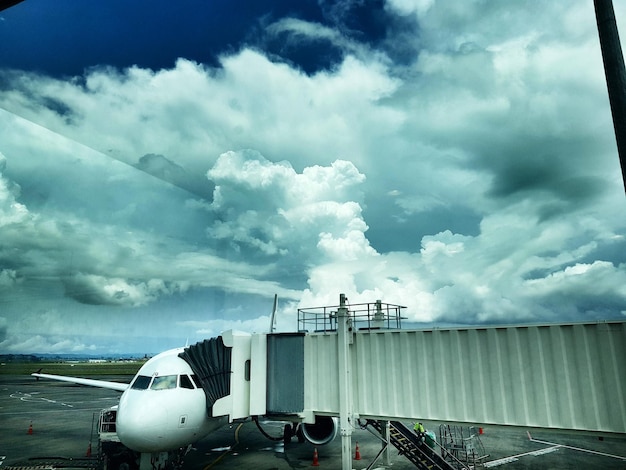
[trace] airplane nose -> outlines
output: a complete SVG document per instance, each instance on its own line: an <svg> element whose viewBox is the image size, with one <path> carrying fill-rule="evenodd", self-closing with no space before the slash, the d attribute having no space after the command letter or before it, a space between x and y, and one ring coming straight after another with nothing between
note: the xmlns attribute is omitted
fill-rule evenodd
<svg viewBox="0 0 626 470"><path fill-rule="evenodd" d="M151 392L129 390L123 394L120 400L117 416L117 434L122 444L131 449L140 452L156 452L164 450L164 443L167 433L167 412L165 406L160 406L159 400L146 400L144 394Z"/></svg>

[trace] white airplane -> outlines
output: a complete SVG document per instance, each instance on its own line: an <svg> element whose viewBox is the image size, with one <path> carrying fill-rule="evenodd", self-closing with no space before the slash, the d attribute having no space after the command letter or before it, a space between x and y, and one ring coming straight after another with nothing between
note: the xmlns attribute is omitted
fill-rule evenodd
<svg viewBox="0 0 626 470"><path fill-rule="evenodd" d="M129 384L40 373L32 373L35 377L44 378L115 390L123 392L117 409L116 432L122 444L134 451L151 453L174 450L195 442L225 424L229 420L224 417L211 417L207 415L205 394L189 364L178 356L185 348L179 348L166 351L155 356L144 364Z"/></svg>
<svg viewBox="0 0 626 470"><path fill-rule="evenodd" d="M140 468L152 468L155 459L160 459L164 465L173 456L183 453L194 443L229 422L229 416L213 416L212 406L220 399L220 391L213 392L206 383L206 377L231 375L229 363L227 373L209 370L204 372L205 382L193 371L189 362L194 362L188 355L190 349L201 346L195 354L201 357L212 356L211 351L206 349L205 343L214 347L223 340L220 336L187 348L170 349L155 356L142 366L129 384L99 380L48 374L37 372L30 375L37 377L115 390L123 392L117 407L116 426L117 436L123 445L139 454ZM337 432L336 418L316 416L314 423L305 424L296 416L286 417L272 417L281 421L291 421L294 425L285 425L285 435L279 438L287 442L296 433L301 441L305 439L316 445L323 445L333 440ZM228 390L232 394L237 395L234 390ZM218 350L217 355L224 354ZM259 426L264 435L268 436Z"/></svg>

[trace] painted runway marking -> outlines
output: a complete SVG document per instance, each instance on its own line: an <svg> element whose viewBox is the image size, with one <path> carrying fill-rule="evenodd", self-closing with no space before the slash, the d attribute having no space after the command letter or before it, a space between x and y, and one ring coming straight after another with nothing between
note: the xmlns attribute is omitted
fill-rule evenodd
<svg viewBox="0 0 626 470"><path fill-rule="evenodd" d="M532 438L530 432L527 433L529 441L550 446L550 447L545 448L534 451L524 453L495 460L484 463L484 467L487 468L495 467L516 461L521 457L530 455L535 456L539 456L554 452L561 448L594 454L626 461L626 457L596 451L588 449L581 448L545 441Z"/></svg>
<svg viewBox="0 0 626 470"><path fill-rule="evenodd" d="M620 460L626 461L626 457L612 454L605 453L588 449L575 447L566 445L561 445L554 443L546 441L538 440L533 438L527 430L527 434L530 441L543 444L556 446L572 450L594 454L608 457L613 458Z"/></svg>
<svg viewBox="0 0 626 470"><path fill-rule="evenodd" d="M26 414L31 415L41 415L52 414L65 413L72 412L70 413L93 412L98 412L102 410L102 408L81 408L79 409L75 408L71 409L59 408L54 409L42 410L33 410L14 412L0 412L0 417L7 416L22 416Z"/></svg>
<svg viewBox="0 0 626 470"><path fill-rule="evenodd" d="M556 446L546 448L535 451L529 453L529 455L537 456L547 454L553 452L557 450L562 446L558 445L554 445Z"/></svg>
<svg viewBox="0 0 626 470"><path fill-rule="evenodd" d="M30 394L32 393L26 393L18 391L10 394L10 398L14 398L26 402L45 402L53 404L58 404L62 406L73 408L73 405L62 402L60 402L43 397L35 397L36 393Z"/></svg>
<svg viewBox="0 0 626 470"><path fill-rule="evenodd" d="M516 457L510 456L512 457L507 457L492 461L486 462L485 462L484 466L485 468L489 468L498 466L514 462L518 460Z"/></svg>
<svg viewBox="0 0 626 470"><path fill-rule="evenodd" d="M563 446L556 444L554 446L534 451L531 451L515 455L502 458L484 463L484 467L487 468L498 466L517 461L521 457L532 455L533 456L539 456L547 454L555 451Z"/></svg>

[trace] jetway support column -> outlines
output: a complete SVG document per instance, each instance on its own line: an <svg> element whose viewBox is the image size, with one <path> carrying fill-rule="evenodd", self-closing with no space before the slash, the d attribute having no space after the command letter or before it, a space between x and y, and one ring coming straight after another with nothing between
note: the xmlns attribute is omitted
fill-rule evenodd
<svg viewBox="0 0 626 470"><path fill-rule="evenodd" d="M391 466L390 449L391 445L390 438L390 421L380 421L381 428L382 432L381 431L381 436L384 441L382 445L383 445L384 449L384 454L383 452L384 457L383 461L385 466Z"/></svg>
<svg viewBox="0 0 626 470"><path fill-rule="evenodd" d="M338 352L338 375L339 409L340 429L342 444L342 470L352 470L351 440L353 419L352 384L351 369L350 345L353 341L353 325L346 306L346 299L345 294L340 294L340 306L337 312Z"/></svg>

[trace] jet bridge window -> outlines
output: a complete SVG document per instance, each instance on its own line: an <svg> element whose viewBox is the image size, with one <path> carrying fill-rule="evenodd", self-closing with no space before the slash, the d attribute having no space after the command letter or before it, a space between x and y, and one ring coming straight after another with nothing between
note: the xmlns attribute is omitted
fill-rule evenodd
<svg viewBox="0 0 626 470"><path fill-rule="evenodd" d="M141 390L145 390L149 388L150 382L152 378L148 376L138 375L133 383L131 387L132 389Z"/></svg>
<svg viewBox="0 0 626 470"><path fill-rule="evenodd" d="M153 390L161 390L172 389L176 388L177 380L177 375L168 375L166 376L158 376L154 377L154 379L150 388Z"/></svg>

